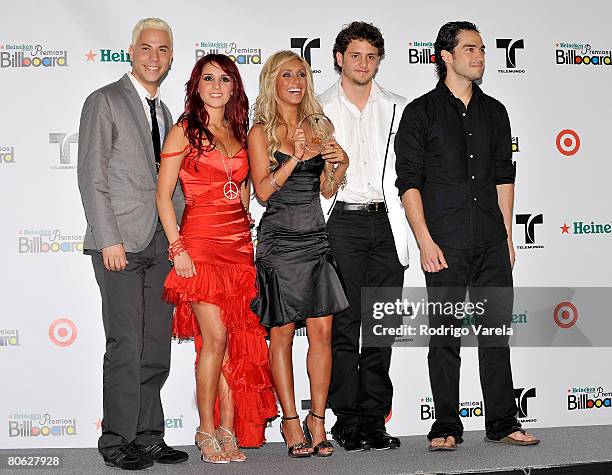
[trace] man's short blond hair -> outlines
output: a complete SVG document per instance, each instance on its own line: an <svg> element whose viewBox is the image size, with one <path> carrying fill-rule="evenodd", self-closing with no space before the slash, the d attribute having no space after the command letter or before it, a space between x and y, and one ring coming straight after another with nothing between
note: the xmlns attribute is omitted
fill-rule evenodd
<svg viewBox="0 0 612 475"><path fill-rule="evenodd" d="M173 49L173 34L171 29L167 22L158 18L146 18L140 20L134 27L132 31L132 46L135 46L137 42L142 31L146 29L154 29L166 31L168 33L170 41L170 48Z"/></svg>

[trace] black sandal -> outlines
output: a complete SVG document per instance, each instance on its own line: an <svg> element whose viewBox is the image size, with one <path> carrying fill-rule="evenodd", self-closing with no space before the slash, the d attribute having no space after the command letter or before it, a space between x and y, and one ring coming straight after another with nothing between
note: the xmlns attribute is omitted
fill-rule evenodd
<svg viewBox="0 0 612 475"><path fill-rule="evenodd" d="M334 451L334 447L332 443L327 440L323 440L314 447L313 455L317 457L328 457L332 455ZM312 446L313 440L312 435L308 427L307 423L308 415L325 421L325 417L315 414L310 410L309 413L306 417L303 422L303 427L304 435L308 443ZM332 449L331 451L325 452L321 452L321 449Z"/></svg>
<svg viewBox="0 0 612 475"><path fill-rule="evenodd" d="M285 436L283 428L283 422L285 421L298 419L299 423L299 417L298 415L291 417L281 416L280 432L287 447L288 451L288 456L291 458L304 458L312 456L312 452L295 452L298 450L308 449L312 448L311 443L307 442L308 440L305 436L306 442L300 442L290 447L287 442L286 436Z"/></svg>

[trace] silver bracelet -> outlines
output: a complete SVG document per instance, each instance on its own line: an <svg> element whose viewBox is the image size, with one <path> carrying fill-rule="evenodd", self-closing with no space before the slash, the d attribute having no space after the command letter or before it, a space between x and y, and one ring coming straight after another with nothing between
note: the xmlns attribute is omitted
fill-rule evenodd
<svg viewBox="0 0 612 475"><path fill-rule="evenodd" d="M297 164L301 163L302 161L303 160L293 155L290 155L290 159L294 160L296 163Z"/></svg>
<svg viewBox="0 0 612 475"><path fill-rule="evenodd" d="M272 187L275 191L278 191L283 187L277 184L274 173L270 173L269 176L269 181Z"/></svg>

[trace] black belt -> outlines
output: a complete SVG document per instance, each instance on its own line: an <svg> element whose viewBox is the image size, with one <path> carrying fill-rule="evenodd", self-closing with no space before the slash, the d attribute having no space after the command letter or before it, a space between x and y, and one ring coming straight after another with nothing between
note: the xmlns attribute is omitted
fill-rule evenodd
<svg viewBox="0 0 612 475"><path fill-rule="evenodd" d="M381 201L379 202L357 203L349 203L341 201L337 201L335 205L335 209L342 211L349 211L382 212L386 212L385 202Z"/></svg>

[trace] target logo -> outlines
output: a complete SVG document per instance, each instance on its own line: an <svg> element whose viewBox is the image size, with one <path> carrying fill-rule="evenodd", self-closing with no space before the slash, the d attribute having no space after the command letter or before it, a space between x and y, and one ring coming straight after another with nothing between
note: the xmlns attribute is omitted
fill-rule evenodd
<svg viewBox="0 0 612 475"><path fill-rule="evenodd" d="M63 317L52 322L49 328L49 337L52 343L61 347L66 347L71 345L77 338L77 326L70 320Z"/></svg>
<svg viewBox="0 0 612 475"><path fill-rule="evenodd" d="M389 413L385 418L385 424L389 422L391 420L392 416L392 411L391 407Z"/></svg>
<svg viewBox="0 0 612 475"><path fill-rule="evenodd" d="M560 153L566 156L571 156L578 152L581 143L579 135L574 131L570 129L565 129L558 133L556 140L556 147Z"/></svg>
<svg viewBox="0 0 612 475"><path fill-rule="evenodd" d="M553 315L554 320L557 325L561 328L566 329L571 327L575 325L578 319L578 311L575 305L570 302L561 302L555 307Z"/></svg>

